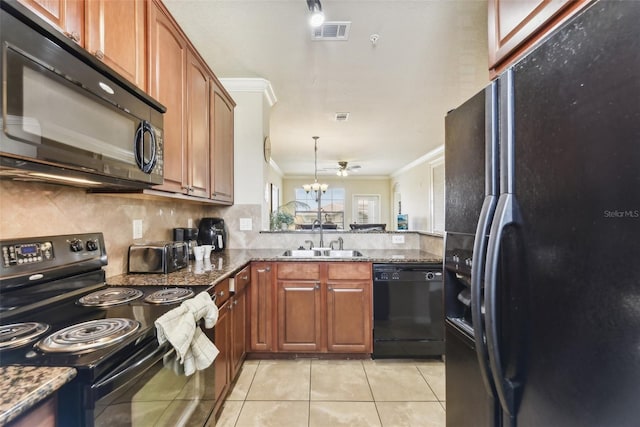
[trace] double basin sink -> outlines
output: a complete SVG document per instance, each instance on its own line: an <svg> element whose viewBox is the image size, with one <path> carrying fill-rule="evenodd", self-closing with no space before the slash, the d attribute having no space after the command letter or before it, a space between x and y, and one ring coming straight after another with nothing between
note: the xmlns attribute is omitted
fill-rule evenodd
<svg viewBox="0 0 640 427"><path fill-rule="evenodd" d="M297 258L344 258L361 257L364 255L362 253L356 250L343 250L323 249L308 249L288 250L283 253L280 257Z"/></svg>

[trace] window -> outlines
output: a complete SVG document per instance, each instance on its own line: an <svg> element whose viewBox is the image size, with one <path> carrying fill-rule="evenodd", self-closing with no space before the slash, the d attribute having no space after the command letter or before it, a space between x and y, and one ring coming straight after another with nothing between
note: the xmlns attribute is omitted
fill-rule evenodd
<svg viewBox="0 0 640 427"><path fill-rule="evenodd" d="M380 224L380 195L353 195L353 209L352 216L355 223L360 224Z"/></svg>
<svg viewBox="0 0 640 427"><path fill-rule="evenodd" d="M335 229L344 229L344 218L345 192L345 188L330 188L320 197L321 202L322 218L323 225L326 224L329 226L335 225ZM318 205L315 192L311 191L309 193L305 192L303 188L295 188L295 194L296 202L300 202L310 207L307 209L298 206L296 210L296 228L311 228L313 221L317 219Z"/></svg>

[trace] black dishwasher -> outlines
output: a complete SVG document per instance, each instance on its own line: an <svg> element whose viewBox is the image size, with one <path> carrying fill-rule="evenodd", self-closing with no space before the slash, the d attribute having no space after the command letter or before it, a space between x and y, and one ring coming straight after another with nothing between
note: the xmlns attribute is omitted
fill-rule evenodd
<svg viewBox="0 0 640 427"><path fill-rule="evenodd" d="M441 357L444 353L444 321L442 264L408 263L393 263L391 264L373 264L373 300L374 332L373 358L408 358Z"/></svg>

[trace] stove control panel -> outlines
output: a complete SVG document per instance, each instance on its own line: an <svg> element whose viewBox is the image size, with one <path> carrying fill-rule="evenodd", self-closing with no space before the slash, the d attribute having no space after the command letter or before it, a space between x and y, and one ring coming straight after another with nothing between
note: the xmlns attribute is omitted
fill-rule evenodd
<svg viewBox="0 0 640 427"><path fill-rule="evenodd" d="M46 283L72 275L99 270L108 263L106 249L103 234L99 232L18 238L12 239L0 240L0 292L22 288L27 284L31 286L37 283Z"/></svg>
<svg viewBox="0 0 640 427"><path fill-rule="evenodd" d="M9 245L3 245L1 249L2 250L3 264L5 268L13 265L18 265L36 263L50 260L54 258L53 245L51 241L25 243Z"/></svg>

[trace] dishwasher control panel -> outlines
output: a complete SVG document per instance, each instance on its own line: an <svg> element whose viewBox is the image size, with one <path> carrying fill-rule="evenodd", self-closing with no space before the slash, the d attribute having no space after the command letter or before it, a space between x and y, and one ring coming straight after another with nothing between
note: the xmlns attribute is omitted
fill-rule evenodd
<svg viewBox="0 0 640 427"><path fill-rule="evenodd" d="M441 265L433 264L374 264L373 269L373 278L374 282L387 281L391 282L412 281L422 282L441 281L443 276Z"/></svg>

